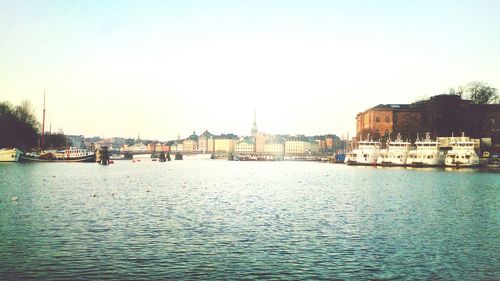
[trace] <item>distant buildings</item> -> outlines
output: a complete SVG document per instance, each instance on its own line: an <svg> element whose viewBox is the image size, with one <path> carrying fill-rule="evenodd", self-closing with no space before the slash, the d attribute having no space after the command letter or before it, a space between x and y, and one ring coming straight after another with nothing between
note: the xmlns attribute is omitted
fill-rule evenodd
<svg viewBox="0 0 500 281"><path fill-rule="evenodd" d="M79 148L85 148L85 140L83 135L65 135L66 138L69 146Z"/></svg>
<svg viewBox="0 0 500 281"><path fill-rule="evenodd" d="M225 134L215 135L206 130L199 136L194 132L183 140L179 135L178 139L165 142L146 140L141 140L138 134L137 139L129 138L113 138L103 139L99 137L85 138L82 136L68 136L68 141L72 146L99 147L105 146L110 147L112 152L130 153L137 154L145 154L157 152L163 152L189 154L203 153L229 155L229 154L244 155L273 156L291 156L310 155L322 153L330 153L334 152L335 146L335 142L340 140L337 136L333 135L312 136L308 137L304 136L276 135L266 134L258 131L255 112L254 113L254 119L250 130L251 136L238 136L234 134Z"/></svg>

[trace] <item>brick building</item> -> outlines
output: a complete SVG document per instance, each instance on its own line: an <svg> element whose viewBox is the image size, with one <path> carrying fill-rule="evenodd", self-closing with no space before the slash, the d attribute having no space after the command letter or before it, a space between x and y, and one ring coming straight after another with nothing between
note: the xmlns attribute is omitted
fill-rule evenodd
<svg viewBox="0 0 500 281"><path fill-rule="evenodd" d="M453 134L457 136L464 132L468 136L475 138L491 138L493 144L500 144L500 104L488 104L486 105L474 104L469 100L463 100L460 96L452 95L437 95L427 100L411 104L381 104L360 113L356 117L356 136L357 140L366 138L368 133L375 139L390 135L401 133L402 137L414 141L417 135L424 136L426 132L430 132L433 137L447 137Z"/></svg>

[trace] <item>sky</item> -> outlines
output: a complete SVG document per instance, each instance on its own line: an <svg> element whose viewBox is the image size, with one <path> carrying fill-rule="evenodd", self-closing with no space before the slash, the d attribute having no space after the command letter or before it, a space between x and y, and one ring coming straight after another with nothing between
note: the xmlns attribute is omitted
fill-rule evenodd
<svg viewBox="0 0 500 281"><path fill-rule="evenodd" d="M46 124L54 131L62 130L67 134L108 137L114 136L164 140L187 137L194 131L199 134L206 129L213 133L250 134L255 109L259 131L276 134L355 134L355 114L381 103L410 103L423 96L432 96L472 81L484 81L500 89L500 1L475 0L467 1L314 1L132 1L104 0L66 1L0 0L0 100L18 104L24 100L30 100L41 123L44 89L46 93Z"/></svg>

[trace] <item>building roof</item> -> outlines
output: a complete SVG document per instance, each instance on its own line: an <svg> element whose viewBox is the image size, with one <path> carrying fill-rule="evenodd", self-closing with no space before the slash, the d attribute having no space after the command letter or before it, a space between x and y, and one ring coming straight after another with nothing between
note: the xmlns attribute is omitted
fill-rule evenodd
<svg viewBox="0 0 500 281"><path fill-rule="evenodd" d="M357 116L358 116L365 113L369 111L396 111L405 110L403 111L417 110L421 109L422 105L422 103L415 103L411 104L380 104L357 114Z"/></svg>
<svg viewBox="0 0 500 281"><path fill-rule="evenodd" d="M229 133L229 134L213 135L214 139L238 139L238 138L235 134Z"/></svg>
<svg viewBox="0 0 500 281"><path fill-rule="evenodd" d="M207 131L209 130L206 130L198 137L203 138L201 137L208 138L212 136L214 135L209 132Z"/></svg>
<svg viewBox="0 0 500 281"><path fill-rule="evenodd" d="M255 143L253 139L249 138L246 138L238 142L238 144L243 143L249 144L250 145L254 145Z"/></svg>
<svg viewBox="0 0 500 281"><path fill-rule="evenodd" d="M418 104L380 104L376 106L369 109L370 110L372 109L377 110L377 109L384 110L388 110L386 109L393 110L402 110L415 109L420 107L420 105Z"/></svg>

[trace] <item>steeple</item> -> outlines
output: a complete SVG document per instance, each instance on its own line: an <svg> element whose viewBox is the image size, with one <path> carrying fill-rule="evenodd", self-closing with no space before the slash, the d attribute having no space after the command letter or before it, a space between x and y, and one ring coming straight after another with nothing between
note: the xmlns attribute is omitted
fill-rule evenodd
<svg viewBox="0 0 500 281"><path fill-rule="evenodd" d="M253 125L251 130L251 134L254 135L258 133L258 131L256 121L256 110L254 107L254 120Z"/></svg>

